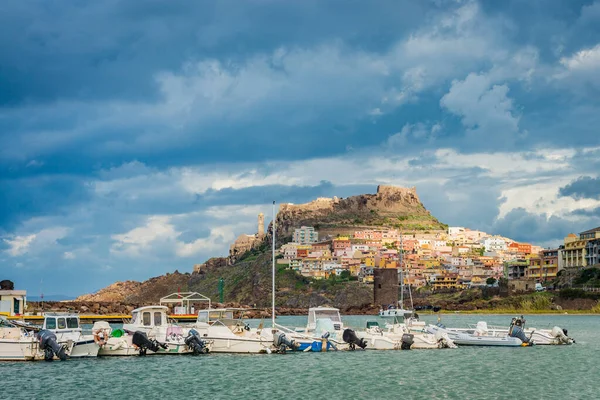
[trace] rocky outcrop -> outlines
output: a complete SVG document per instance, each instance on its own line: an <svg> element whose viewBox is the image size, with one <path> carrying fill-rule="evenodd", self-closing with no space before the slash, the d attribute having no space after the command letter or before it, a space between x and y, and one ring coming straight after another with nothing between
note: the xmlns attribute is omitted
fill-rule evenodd
<svg viewBox="0 0 600 400"><path fill-rule="evenodd" d="M303 225L314 226L320 230L342 230L346 229L350 232L357 228L369 227L373 228L392 227L408 230L433 230L446 229L445 225L441 224L424 206L417 195L415 187L409 188L379 185L376 194L366 194L342 198L321 198L305 204L282 204L276 218L277 228L277 234L284 238L292 235L294 229ZM272 231L271 225L268 232Z"/></svg>
<svg viewBox="0 0 600 400"><path fill-rule="evenodd" d="M132 281L115 282L107 287L102 289L95 293L83 295L74 300L78 302L123 302L131 293L137 293L142 285L142 282Z"/></svg>
<svg viewBox="0 0 600 400"><path fill-rule="evenodd" d="M141 304L152 303L156 304L160 298L179 291L183 292L188 290L188 284L190 277L189 273L184 274L176 272L152 278L143 282L131 281L117 282L93 294L85 295L79 297L74 301L89 302L110 302L137 303Z"/></svg>
<svg viewBox="0 0 600 400"><path fill-rule="evenodd" d="M229 262L228 258L222 257L213 257L208 260L202 264L198 264L194 265L193 273L201 274L206 273L207 271L228 266Z"/></svg>

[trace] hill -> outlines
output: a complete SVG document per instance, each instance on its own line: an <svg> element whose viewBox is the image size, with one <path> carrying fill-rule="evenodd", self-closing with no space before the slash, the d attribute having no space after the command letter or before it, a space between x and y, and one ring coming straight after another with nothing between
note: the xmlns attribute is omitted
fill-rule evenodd
<svg viewBox="0 0 600 400"><path fill-rule="evenodd" d="M389 227L397 228L406 231L425 231L446 230L448 226L436 220L421 202L414 188L406 188L380 185L377 189L377 194L365 194L343 198L320 198L305 204L282 204L276 218L277 234L281 237L290 237L294 229L303 225L315 227L322 236L333 233L340 234L348 234L361 229Z"/></svg>
<svg viewBox="0 0 600 400"><path fill-rule="evenodd" d="M356 230L372 228L393 227L408 231L431 231L447 229L422 204L414 188L404 188L389 186L378 186L376 194L365 194L343 198L320 198L305 204L282 204L276 218L279 245L290 238L294 229L303 225L315 226L322 237L331 234L350 234ZM271 291L271 263L270 244L272 236L272 222L260 245L241 255L232 266L223 258L213 258L204 263L202 268L192 274L176 272L153 278L144 282L118 282L107 287L94 294L81 296L76 301L113 301L127 303L156 303L163 296L180 291L196 291L217 300L219 296L218 289L220 277L224 279L224 301L263 307L270 305ZM328 304L343 309L361 308L371 303L373 298L373 286L352 281L340 281L335 279L315 280L303 277L295 272L279 266L277 273L277 306L301 308Z"/></svg>

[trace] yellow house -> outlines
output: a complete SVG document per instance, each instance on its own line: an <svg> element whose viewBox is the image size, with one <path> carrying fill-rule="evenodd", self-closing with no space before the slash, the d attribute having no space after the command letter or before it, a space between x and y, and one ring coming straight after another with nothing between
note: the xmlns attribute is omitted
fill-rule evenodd
<svg viewBox="0 0 600 400"><path fill-rule="evenodd" d="M375 257L368 257L363 260L365 261L363 261L366 267L375 267Z"/></svg>
<svg viewBox="0 0 600 400"><path fill-rule="evenodd" d="M349 271L352 276L358 276L360 272L361 266L360 264L350 264L348 269Z"/></svg>

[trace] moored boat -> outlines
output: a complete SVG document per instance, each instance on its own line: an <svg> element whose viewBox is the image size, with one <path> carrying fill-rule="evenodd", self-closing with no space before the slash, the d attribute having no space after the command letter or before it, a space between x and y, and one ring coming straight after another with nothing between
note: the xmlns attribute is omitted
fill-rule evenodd
<svg viewBox="0 0 600 400"><path fill-rule="evenodd" d="M254 354L263 353L269 353L274 350L274 339L271 329L264 329L262 322L258 328L252 328L242 320L240 315L244 309L222 308L224 309L208 309L199 311L197 321L191 327L198 332L201 339L210 343L210 352L221 353L250 353Z"/></svg>
<svg viewBox="0 0 600 400"><path fill-rule="evenodd" d="M509 347L530 346L535 344L530 335L528 338L522 327L524 320L518 319L513 319L509 328L507 331L490 331L485 321L478 322L476 328L471 332L462 331L446 328L443 324L431 325L427 326L427 331L431 333L436 333L441 332L445 333L455 342L460 345L487 346L502 346Z"/></svg>
<svg viewBox="0 0 600 400"><path fill-rule="evenodd" d="M199 354L208 352L209 348L206 342L201 339L195 330L185 330L181 327L168 321L166 312L168 308L164 306L147 306L133 310L131 321L123 325L123 329L112 330L107 322L96 322L92 330L95 340L100 346L99 356L125 356L155 354Z"/></svg>
<svg viewBox="0 0 600 400"><path fill-rule="evenodd" d="M51 332L47 330L39 330L36 332L33 330L28 330L11 322L0 316L0 360L7 361L31 361L42 360L51 361L55 359L66 360L72 349L72 342L70 347L62 343L58 343L56 336Z"/></svg>

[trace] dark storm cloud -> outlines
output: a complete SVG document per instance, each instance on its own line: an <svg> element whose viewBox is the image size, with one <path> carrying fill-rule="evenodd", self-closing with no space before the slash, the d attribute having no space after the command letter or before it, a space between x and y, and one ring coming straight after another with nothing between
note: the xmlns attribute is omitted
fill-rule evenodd
<svg viewBox="0 0 600 400"><path fill-rule="evenodd" d="M568 196L572 197L576 199L600 199L600 177L582 176L565 186L560 188L559 193L562 196Z"/></svg>

